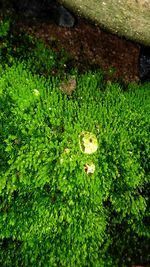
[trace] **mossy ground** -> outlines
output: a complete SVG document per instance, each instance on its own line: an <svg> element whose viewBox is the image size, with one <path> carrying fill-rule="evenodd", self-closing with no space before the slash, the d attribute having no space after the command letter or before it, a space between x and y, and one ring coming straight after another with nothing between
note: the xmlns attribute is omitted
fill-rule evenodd
<svg viewBox="0 0 150 267"><path fill-rule="evenodd" d="M1 181L0 185L2 217L0 222L1 258L2 266L55 266L76 267L87 266L91 267L128 266L136 262L148 264L149 260L149 249L148 244L150 236L148 221L149 215L150 145L149 131L150 127L150 96L149 83L141 84L128 84L125 89L118 83L105 82L101 71L79 73L77 69L70 69L67 73L63 66L69 56L64 51L59 55L46 47L43 43L37 41L23 33L18 36L13 35L7 19L2 25L1 31L0 100L0 165ZM98 147L94 154L83 153L80 146L80 137L82 132L89 132L96 136ZM76 80L75 88L69 96L66 91L61 90L62 81L67 83L70 78ZM88 175L84 167L91 162L95 165L95 172Z"/></svg>

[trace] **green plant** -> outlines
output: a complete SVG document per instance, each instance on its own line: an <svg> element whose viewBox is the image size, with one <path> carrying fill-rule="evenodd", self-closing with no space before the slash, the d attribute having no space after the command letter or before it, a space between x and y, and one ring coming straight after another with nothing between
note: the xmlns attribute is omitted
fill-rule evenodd
<svg viewBox="0 0 150 267"><path fill-rule="evenodd" d="M5 68L5 65L7 65L11 66L15 61L22 60L27 60L30 55L32 49L33 52L34 44L34 39L30 36L22 32L15 31L13 28L13 24L12 24L10 19L4 18L1 20L1 24L0 31L1 29L0 40L0 57L3 68Z"/></svg>
<svg viewBox="0 0 150 267"><path fill-rule="evenodd" d="M53 68L56 66L56 53L55 53L50 49L45 46L43 42L39 41L37 42L36 40L35 46L30 55L30 57L28 53L28 68L30 64L30 69L34 72L41 74L43 74L47 75L51 73Z"/></svg>
<svg viewBox="0 0 150 267"><path fill-rule="evenodd" d="M150 141L149 137L150 121L150 96L149 85L129 85L128 91L123 92L118 84L107 83L104 93L100 90L102 86L102 74L98 72L89 72L83 75L76 75L77 88L70 97L60 91L60 78L56 77L44 78L32 73L26 63L17 63L1 71L0 84L0 141L0 173L1 181L0 186L1 206L2 214L0 223L1 255L2 266L41 266L88 267L127 266L136 260L131 252L130 244L134 244L135 249L142 244L139 250L139 260L149 261L147 242L150 237L149 226L147 222L149 214L149 199ZM82 151L80 142L81 134L87 132L96 138L96 149L91 154ZM95 167L94 172L88 173L85 168L91 161ZM122 232L124 237L124 242L119 241Z"/></svg>
<svg viewBox="0 0 150 267"><path fill-rule="evenodd" d="M10 29L10 19L8 19L4 18L6 19L1 19L0 24L0 38L6 37L7 36Z"/></svg>

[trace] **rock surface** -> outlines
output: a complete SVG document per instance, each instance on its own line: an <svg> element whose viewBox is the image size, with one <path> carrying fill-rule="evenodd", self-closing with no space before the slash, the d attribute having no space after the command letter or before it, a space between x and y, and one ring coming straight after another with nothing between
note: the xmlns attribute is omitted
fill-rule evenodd
<svg viewBox="0 0 150 267"><path fill-rule="evenodd" d="M127 39L132 40L145 45L150 45L150 0L75 0L77 1L71 0L59 0L60 3L77 13L89 19L95 23L115 34L126 37Z"/></svg>

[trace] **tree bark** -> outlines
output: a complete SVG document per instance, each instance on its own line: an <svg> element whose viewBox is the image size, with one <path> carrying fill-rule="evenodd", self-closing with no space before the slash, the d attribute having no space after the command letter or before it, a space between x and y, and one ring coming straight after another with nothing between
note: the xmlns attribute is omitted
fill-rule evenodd
<svg viewBox="0 0 150 267"><path fill-rule="evenodd" d="M150 45L150 0L58 0L66 7L67 7L74 12L87 18L94 22L95 24L99 25L103 28L117 35L126 37L126 39L132 40L145 45Z"/></svg>

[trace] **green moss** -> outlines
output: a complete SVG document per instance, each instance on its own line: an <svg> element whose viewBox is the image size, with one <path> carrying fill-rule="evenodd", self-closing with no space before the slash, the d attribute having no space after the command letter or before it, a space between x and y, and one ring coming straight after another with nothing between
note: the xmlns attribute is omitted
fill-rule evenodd
<svg viewBox="0 0 150 267"><path fill-rule="evenodd" d="M13 59L11 64L1 64L0 69L0 174L1 179L0 186L1 209L0 232L1 258L2 266L44 266L85 267L130 266L134 261L149 262L148 243L150 236L148 221L149 216L150 146L149 132L150 126L150 97L149 82L143 85L129 84L128 89L124 92L119 84L113 83L103 84L103 76L101 72L88 72L82 75L72 70L76 84L76 89L69 96L60 90L62 82L62 75L45 75L45 70L40 73L40 66L47 56L49 57L45 69L53 68L57 60L50 50L38 43L37 50L33 47L34 57L38 59L33 71L32 59L27 56L31 54L31 46L26 57L18 57L17 63L14 55L9 50L9 54ZM92 133L92 140L98 145L94 153L83 153L81 147L85 147L85 136L82 135L82 144L80 144L81 133ZM66 72L65 80L70 77Z"/></svg>

